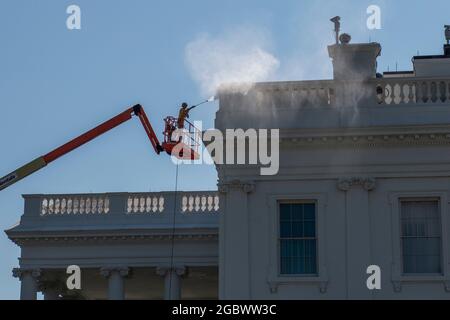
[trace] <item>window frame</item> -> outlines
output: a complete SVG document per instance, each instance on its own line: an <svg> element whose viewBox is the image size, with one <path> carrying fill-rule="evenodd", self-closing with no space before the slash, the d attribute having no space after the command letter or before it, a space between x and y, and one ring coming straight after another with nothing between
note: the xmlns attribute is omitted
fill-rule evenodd
<svg viewBox="0 0 450 320"><path fill-rule="evenodd" d="M278 241L277 248L278 257L277 261L278 265L278 277L317 277L318 275L319 256L318 253L318 206L316 200L305 200L281 200L277 201L277 212L278 230L277 237ZM280 208L282 204L314 204L314 210L315 234L314 238L308 237L303 237L289 238L291 240L314 240L316 248L315 261L316 264L315 273L282 273L281 268L281 241L288 239L281 237L281 212Z"/></svg>
<svg viewBox="0 0 450 320"><path fill-rule="evenodd" d="M444 234L442 218L441 199L438 197L401 197L398 199L399 203L400 237L401 273L402 277L409 277L432 276L444 276L444 261L443 238ZM439 222L440 232L440 240L439 244L440 256L440 272L434 273L405 273L405 262L403 252L403 240L404 238L402 228L402 203L409 202L421 202L437 202L437 213Z"/></svg>
<svg viewBox="0 0 450 320"><path fill-rule="evenodd" d="M267 194L266 198L268 210L267 210L269 225L269 236L268 238L270 251L269 254L267 282L272 293L276 293L280 285L316 285L322 293L326 293L329 280L326 265L326 243L325 220L327 205L327 197L325 193L302 193L300 194ZM313 202L317 205L315 209L316 213L316 274L300 275L281 274L280 265L279 236L280 229L279 208L279 203L284 202L292 202Z"/></svg>
<svg viewBox="0 0 450 320"><path fill-rule="evenodd" d="M446 291L450 293L450 267L449 263L450 237L448 233L449 229L448 206L448 200L449 198L447 190L438 190L436 191L423 192L417 191L392 192L388 195L391 213L391 237L393 254L392 259L391 281L396 292L400 292L404 283L443 283ZM442 273L424 274L407 274L403 273L403 261L401 237L401 201L406 199L411 200L425 200L438 199L439 203L439 216L441 223L441 255Z"/></svg>

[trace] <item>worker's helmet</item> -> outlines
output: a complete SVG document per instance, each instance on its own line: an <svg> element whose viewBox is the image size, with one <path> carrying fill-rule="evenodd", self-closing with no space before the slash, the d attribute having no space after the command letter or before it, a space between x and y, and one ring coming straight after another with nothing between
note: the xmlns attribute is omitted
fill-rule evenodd
<svg viewBox="0 0 450 320"><path fill-rule="evenodd" d="M182 108L187 108L188 106L189 105L185 102L182 103Z"/></svg>

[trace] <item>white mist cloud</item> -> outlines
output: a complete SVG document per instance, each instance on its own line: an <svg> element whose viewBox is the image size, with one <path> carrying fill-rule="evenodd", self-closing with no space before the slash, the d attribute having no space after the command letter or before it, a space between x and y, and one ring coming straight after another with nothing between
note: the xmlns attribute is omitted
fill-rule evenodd
<svg viewBox="0 0 450 320"><path fill-rule="evenodd" d="M219 86L226 84L248 84L238 87L244 91L250 87L252 83L260 81L266 81L274 75L280 64L278 59L267 50L267 40L263 32L249 28L239 28L232 31L214 37L209 34L204 34L200 35L194 40L187 44L185 51L185 61L194 80L199 84L202 94L206 95L215 94Z"/></svg>

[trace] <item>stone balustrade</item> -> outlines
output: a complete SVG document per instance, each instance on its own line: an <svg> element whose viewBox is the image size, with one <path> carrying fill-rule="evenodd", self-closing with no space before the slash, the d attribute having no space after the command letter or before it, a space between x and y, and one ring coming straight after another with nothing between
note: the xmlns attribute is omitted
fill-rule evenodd
<svg viewBox="0 0 450 320"><path fill-rule="evenodd" d="M219 196L218 192L207 191L181 192L123 193L85 194L24 195L25 203L24 213L22 214L19 230L39 230L43 228L50 231L65 230L80 230L80 228L120 229L135 228L157 229L164 230L171 227L174 223L182 227L191 227L195 226L209 228L218 228L220 209Z"/></svg>
<svg viewBox="0 0 450 320"><path fill-rule="evenodd" d="M450 78L416 78L402 77L400 78L387 78L377 79L378 97L379 104L393 105L406 104L448 104L450 101Z"/></svg>
<svg viewBox="0 0 450 320"><path fill-rule="evenodd" d="M43 217L55 216L82 215L105 215L110 214L112 210L111 197L116 198L114 211L125 214L149 214L162 215L166 213L168 208L167 204L176 201L177 210L181 213L190 214L200 213L205 214L215 214L219 213L219 197L217 192L205 191L207 192L189 192L141 193L98 194L34 195L24 195L25 201L38 199L39 209L39 215Z"/></svg>

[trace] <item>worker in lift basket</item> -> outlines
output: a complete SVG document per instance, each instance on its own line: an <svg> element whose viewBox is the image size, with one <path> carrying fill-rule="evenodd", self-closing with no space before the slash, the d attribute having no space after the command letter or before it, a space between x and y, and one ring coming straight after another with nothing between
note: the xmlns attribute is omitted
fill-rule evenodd
<svg viewBox="0 0 450 320"><path fill-rule="evenodd" d="M185 103L182 103L179 113L177 123L179 129L183 129L184 127L184 123L186 118L189 118L189 111L194 107L188 108L188 104L184 102Z"/></svg>

